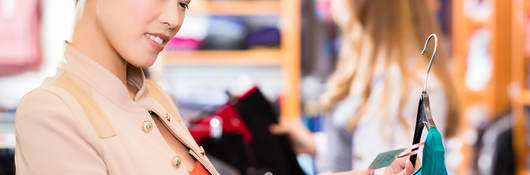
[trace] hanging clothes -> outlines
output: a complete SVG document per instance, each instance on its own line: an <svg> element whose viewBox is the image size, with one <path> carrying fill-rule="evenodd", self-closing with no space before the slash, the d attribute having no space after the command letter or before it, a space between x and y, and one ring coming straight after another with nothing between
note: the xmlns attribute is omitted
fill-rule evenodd
<svg viewBox="0 0 530 175"><path fill-rule="evenodd" d="M278 123L279 118L279 114L257 86L255 86L242 95L237 97L238 101L234 106L250 130L253 136L253 139L250 147L254 156L254 159L258 165L267 169L273 174L303 175L304 173L297 161L295 153L287 137L288 136L278 136L271 133L269 129L270 125Z"/></svg>
<svg viewBox="0 0 530 175"><path fill-rule="evenodd" d="M277 124L279 115L273 104L264 96L256 85L241 95L234 97L211 114L194 123L189 127L190 131L194 138L208 150L208 154L213 156L235 168L243 175L252 174L264 174L268 172L275 174L302 175L304 173L297 161L295 153L286 135L280 136L272 134L269 129L270 125ZM217 120L212 125L213 119Z"/></svg>
<svg viewBox="0 0 530 175"><path fill-rule="evenodd" d="M445 164L445 150L443 144L442 137L440 133L437 128L433 127L433 128L429 129L427 137L424 146L423 151L422 164L420 168L413 175L447 175L447 172Z"/></svg>
<svg viewBox="0 0 530 175"><path fill-rule="evenodd" d="M431 109L430 105L429 96L427 92L427 83L429 72L435 56L437 48L438 39L437 35L433 33L429 35L421 52L422 56L424 54L430 40L433 38L435 43L434 50L432 55L426 72L424 85L422 93L420 97L416 122L413 141L413 144L418 144L422 135L423 128L427 128L428 132L427 136L425 140L422 157L423 157L421 167L413 174L426 175L447 175L447 170L445 164L445 149L444 149L442 137L437 128L431 113ZM414 154L410 159L413 165L414 163L415 165L416 157Z"/></svg>

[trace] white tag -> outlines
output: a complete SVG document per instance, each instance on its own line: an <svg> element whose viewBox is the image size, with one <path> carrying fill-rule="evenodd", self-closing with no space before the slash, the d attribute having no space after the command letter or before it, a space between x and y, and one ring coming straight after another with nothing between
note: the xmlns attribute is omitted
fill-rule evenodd
<svg viewBox="0 0 530 175"><path fill-rule="evenodd" d="M7 18L13 17L15 14L16 10L16 6L17 0L0 0L1 4L0 5L2 16L2 17Z"/></svg>

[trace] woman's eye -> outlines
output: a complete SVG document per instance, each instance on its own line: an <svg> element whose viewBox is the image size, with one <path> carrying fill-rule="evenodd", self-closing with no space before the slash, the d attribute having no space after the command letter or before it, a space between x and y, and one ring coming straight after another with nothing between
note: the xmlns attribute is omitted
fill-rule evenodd
<svg viewBox="0 0 530 175"><path fill-rule="evenodd" d="M183 2L179 2L179 4L182 8L187 9L189 9L188 3Z"/></svg>

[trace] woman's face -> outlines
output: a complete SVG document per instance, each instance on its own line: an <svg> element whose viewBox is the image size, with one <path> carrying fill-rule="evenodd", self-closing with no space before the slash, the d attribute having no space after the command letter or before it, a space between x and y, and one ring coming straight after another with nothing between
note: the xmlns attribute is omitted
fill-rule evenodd
<svg viewBox="0 0 530 175"><path fill-rule="evenodd" d="M123 59L134 66L146 68L153 64L157 56L163 49L168 42L177 32L180 28L184 18L187 7L191 0L97 0L96 9L96 22L103 32L110 44Z"/></svg>

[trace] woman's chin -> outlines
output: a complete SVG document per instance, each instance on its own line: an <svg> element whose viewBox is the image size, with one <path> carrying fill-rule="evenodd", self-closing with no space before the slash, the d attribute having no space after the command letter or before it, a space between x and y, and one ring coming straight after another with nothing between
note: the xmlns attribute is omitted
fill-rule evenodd
<svg viewBox="0 0 530 175"><path fill-rule="evenodd" d="M155 61L157 57L155 56L145 56L147 57L140 58L129 60L127 60L128 63L136 67L141 68L147 68L154 64Z"/></svg>

